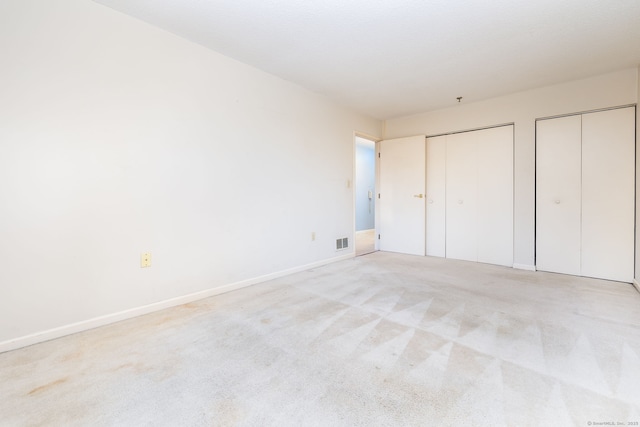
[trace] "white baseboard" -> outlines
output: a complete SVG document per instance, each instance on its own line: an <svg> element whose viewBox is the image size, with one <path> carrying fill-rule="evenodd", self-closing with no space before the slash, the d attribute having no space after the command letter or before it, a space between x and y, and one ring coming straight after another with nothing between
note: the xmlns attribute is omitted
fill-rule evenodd
<svg viewBox="0 0 640 427"><path fill-rule="evenodd" d="M536 271L536 267L535 265L521 264L514 263L513 266L514 269L517 269L531 271Z"/></svg>
<svg viewBox="0 0 640 427"><path fill-rule="evenodd" d="M638 292L640 292L640 283L635 279L634 278L632 283L634 287L635 287Z"/></svg>
<svg viewBox="0 0 640 427"><path fill-rule="evenodd" d="M270 280L329 264L335 262L352 258L356 255L352 252L347 254L273 273L233 283L162 301L82 321L20 337L0 342L0 353L20 348L98 327L146 314L195 301L261 283Z"/></svg>

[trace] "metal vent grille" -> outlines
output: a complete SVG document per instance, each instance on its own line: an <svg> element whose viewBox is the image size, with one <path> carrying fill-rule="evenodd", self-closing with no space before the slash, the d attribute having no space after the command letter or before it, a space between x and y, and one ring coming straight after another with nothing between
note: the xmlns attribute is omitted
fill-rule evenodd
<svg viewBox="0 0 640 427"><path fill-rule="evenodd" d="M339 250L345 249L348 248L348 238L346 237L342 238L340 238L336 240L336 249Z"/></svg>

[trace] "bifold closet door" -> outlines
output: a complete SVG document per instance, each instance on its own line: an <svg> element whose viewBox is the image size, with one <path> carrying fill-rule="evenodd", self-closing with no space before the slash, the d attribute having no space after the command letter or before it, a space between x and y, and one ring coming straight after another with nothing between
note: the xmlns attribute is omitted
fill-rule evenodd
<svg viewBox="0 0 640 427"><path fill-rule="evenodd" d="M478 229L477 206L477 150L477 132L466 132L457 134L447 135L446 154L446 258L477 261L477 233Z"/></svg>
<svg viewBox="0 0 640 427"><path fill-rule="evenodd" d="M426 153L426 197L427 201L426 208L426 255L431 256L446 257L445 251L446 237L445 229L446 219L446 189L445 185L446 181L446 135L427 138Z"/></svg>
<svg viewBox="0 0 640 427"><path fill-rule="evenodd" d="M449 258L513 266L513 125L427 138L427 255L442 256Z"/></svg>
<svg viewBox="0 0 640 427"><path fill-rule="evenodd" d="M504 126L476 131L477 158L477 262L513 266L513 126Z"/></svg>
<svg viewBox="0 0 640 427"><path fill-rule="evenodd" d="M569 274L580 275L581 258L581 115L537 121L536 160L536 265L539 270Z"/></svg>
<svg viewBox="0 0 640 427"><path fill-rule="evenodd" d="M632 107L586 114L582 115L582 231L581 274L584 276L631 282L634 275L634 211L635 151L634 147L635 135L635 109Z"/></svg>
<svg viewBox="0 0 640 427"><path fill-rule="evenodd" d="M536 263L539 270L629 282L634 279L635 143L635 109L632 107L537 121L536 164Z"/></svg>

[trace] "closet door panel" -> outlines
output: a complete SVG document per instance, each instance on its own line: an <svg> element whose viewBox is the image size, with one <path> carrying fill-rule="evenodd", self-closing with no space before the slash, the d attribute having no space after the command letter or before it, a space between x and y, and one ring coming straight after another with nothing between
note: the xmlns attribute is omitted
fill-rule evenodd
<svg viewBox="0 0 640 427"><path fill-rule="evenodd" d="M509 266L513 266L513 125L477 131L477 169L478 173L477 186L478 190L477 203L477 223L478 261L488 263Z"/></svg>
<svg viewBox="0 0 640 427"><path fill-rule="evenodd" d="M584 114L582 118L582 275L592 277L631 282L634 274L634 209L635 151L634 147L635 135L635 108L625 108L594 113Z"/></svg>
<svg viewBox="0 0 640 427"><path fill-rule="evenodd" d="M477 159L477 148L475 132L447 135L446 154L446 257L465 260L477 261Z"/></svg>
<svg viewBox="0 0 640 427"><path fill-rule="evenodd" d="M537 136L536 141L536 265L539 270L579 275L581 270L581 122L581 116L569 116L565 117L538 121L536 125Z"/></svg>
<svg viewBox="0 0 640 427"><path fill-rule="evenodd" d="M445 252L446 236L445 232L446 222L446 189L445 185L446 179L446 135L437 137L427 138L426 153L426 196L427 200L426 211L426 255L432 256L445 257Z"/></svg>

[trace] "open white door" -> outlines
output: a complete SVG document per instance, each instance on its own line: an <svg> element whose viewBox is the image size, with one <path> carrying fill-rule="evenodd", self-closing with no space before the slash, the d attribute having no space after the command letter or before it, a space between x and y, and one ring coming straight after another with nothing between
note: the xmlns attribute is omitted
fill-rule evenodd
<svg viewBox="0 0 640 427"><path fill-rule="evenodd" d="M418 136L381 141L379 150L380 180L379 203L380 211L379 232L380 237L379 244L380 250L425 256L425 157L426 137Z"/></svg>

